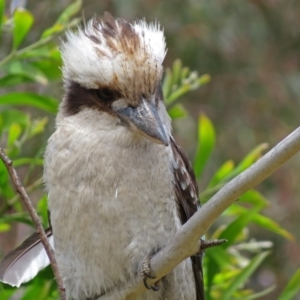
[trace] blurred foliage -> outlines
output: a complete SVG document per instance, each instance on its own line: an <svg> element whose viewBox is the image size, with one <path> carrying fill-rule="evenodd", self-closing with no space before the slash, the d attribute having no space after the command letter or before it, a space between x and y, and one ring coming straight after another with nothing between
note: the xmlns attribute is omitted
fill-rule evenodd
<svg viewBox="0 0 300 300"><path fill-rule="evenodd" d="M15 8L11 16L6 12L4 0L0 0L0 10L1 40L9 41L10 46L4 45L0 62L0 124L1 144L14 163L22 177L25 188L33 198L44 225L47 226L47 204L46 197L42 192L42 156L44 144L38 146L35 155L25 150L37 136L47 136L46 126L49 117L37 118L30 115L35 110L42 110L44 115L51 116L57 111L58 101L55 97L26 90L19 90L20 86L35 83L40 86L47 86L52 82L59 80L61 60L57 45L57 35L79 23L79 19L73 17L81 10L81 1L75 1L65 8L56 21L42 32L37 39L22 47L30 35L35 19L29 11L22 8ZM269 239L259 240L249 234L249 228L254 225L262 231L272 233L282 240L294 241L295 237L273 219L263 214L263 210L271 204L259 191L253 189L246 193L223 214L222 222L215 225L207 234L207 239L226 238L228 243L206 251L204 262L204 270L207 299L259 299L272 292L277 287L273 285L262 289L255 290L247 286L248 281L267 258L273 255L273 244ZM182 97L208 83L211 79L209 75L200 75L184 66L180 60L175 60L171 68L166 69L163 85L166 105L172 120L191 117L183 104ZM32 226L32 223L11 187L5 167L0 162L0 232L11 232L16 235L15 223L21 223ZM222 163L201 190L200 199L203 204L228 181L246 169L259 159L268 146L261 143L251 151L237 164L231 159ZM0 284L0 300L19 299L25 300L30 299L59 299L51 268L46 268L33 280L16 289ZM203 111L198 117L197 140L194 161L194 167L197 179L202 179L210 162L218 140L215 126ZM299 268L281 291L279 300L288 300L299 294ZM202 17L206 20L214 18L214 23L218 24L217 4L209 4L204 0L203 6L214 6L207 10L203 9ZM262 1L252 1L263 11L270 25L276 23L264 8ZM218 65L220 58L216 47L208 50L213 51L211 65ZM190 55L195 52L202 49L198 44L197 49L189 48ZM283 38L284 34L277 26L274 30ZM235 4L243 11L242 4ZM203 39L213 38L206 34ZM216 67L213 74L221 71ZM121 1L115 1L118 5L122 6ZM230 31L225 34L230 38ZM225 42L223 37L219 43ZM263 44L263 39L257 41ZM184 105L191 105L185 101ZM0 243L5 242L0 238ZM238 67L233 63L232 67ZM32 154L26 157L26 153Z"/></svg>

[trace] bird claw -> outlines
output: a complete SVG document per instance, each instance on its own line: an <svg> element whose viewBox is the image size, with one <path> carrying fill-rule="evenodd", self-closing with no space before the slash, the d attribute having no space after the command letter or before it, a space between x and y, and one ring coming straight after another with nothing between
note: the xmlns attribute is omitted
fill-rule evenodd
<svg viewBox="0 0 300 300"><path fill-rule="evenodd" d="M147 282L147 278L154 279L156 278L156 276L151 270L150 261L150 257L149 257L142 263L142 267L141 274L143 278L143 282L145 287L154 291L158 291L160 288L160 283L159 285L160 280L154 283L156 284L149 286Z"/></svg>

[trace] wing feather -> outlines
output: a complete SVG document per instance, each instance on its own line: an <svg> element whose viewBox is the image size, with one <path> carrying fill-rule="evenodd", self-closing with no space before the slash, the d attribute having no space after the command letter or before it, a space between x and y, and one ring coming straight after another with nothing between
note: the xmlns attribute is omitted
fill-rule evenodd
<svg viewBox="0 0 300 300"><path fill-rule="evenodd" d="M173 169L175 182L174 181L175 192L179 216L183 225L187 220L193 216L200 206L200 203L198 197L198 187L193 169L189 160L187 156L183 150L178 146L172 137L171 137L170 141L173 153L174 159ZM196 286L196 300L205 300L204 291L203 279L202 264L202 253L191 257L194 275Z"/></svg>
<svg viewBox="0 0 300 300"><path fill-rule="evenodd" d="M38 234L35 232L28 238L18 247L14 250L10 252L1 260L0 265L0 281L1 281L10 285L19 287L23 283L28 281L35 277L38 272L50 264L49 259L41 241ZM52 247L54 246L52 232L50 228L46 230L47 236Z"/></svg>

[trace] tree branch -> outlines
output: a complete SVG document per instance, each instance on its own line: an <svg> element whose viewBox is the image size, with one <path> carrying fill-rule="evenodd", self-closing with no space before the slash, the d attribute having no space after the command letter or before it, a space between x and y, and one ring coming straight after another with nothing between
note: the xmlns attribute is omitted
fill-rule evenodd
<svg viewBox="0 0 300 300"><path fill-rule="evenodd" d="M38 234L45 249L50 261L59 289L61 300L67 300L65 290L62 279L60 275L54 254L53 250L49 242L46 234L38 216L25 189L22 184L18 176L16 171L13 166L13 162L9 159L4 150L0 148L0 157L7 169L9 173L17 192L25 205L34 223Z"/></svg>
<svg viewBox="0 0 300 300"><path fill-rule="evenodd" d="M183 225L180 231L176 234L171 242L151 259L151 269L157 276L155 280L147 280L148 285L152 285L158 280L170 272L181 262L188 257L197 253L200 246L200 239L220 215L235 201L244 193L258 184L268 177L290 158L300 151L300 127L299 127L254 164L229 182L206 203L201 208L190 220ZM146 291L141 277L131 284L127 284L121 291L112 290L101 297L101 300L132 300Z"/></svg>

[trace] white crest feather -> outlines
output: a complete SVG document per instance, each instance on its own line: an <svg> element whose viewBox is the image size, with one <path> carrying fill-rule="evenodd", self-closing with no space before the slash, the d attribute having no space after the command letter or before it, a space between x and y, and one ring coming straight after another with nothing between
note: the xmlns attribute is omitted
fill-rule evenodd
<svg viewBox="0 0 300 300"><path fill-rule="evenodd" d="M88 22L84 29L79 29L78 32L67 32L67 41L62 44L63 70L64 79L68 81L73 80L87 88L98 88L102 86L108 86L122 90L126 95L126 92L152 93L161 78L163 70L162 64L166 53L166 49L164 35L158 23L152 23L148 24L143 20L130 23L122 19L115 19L107 13L101 21L95 18Z"/></svg>

